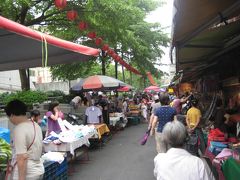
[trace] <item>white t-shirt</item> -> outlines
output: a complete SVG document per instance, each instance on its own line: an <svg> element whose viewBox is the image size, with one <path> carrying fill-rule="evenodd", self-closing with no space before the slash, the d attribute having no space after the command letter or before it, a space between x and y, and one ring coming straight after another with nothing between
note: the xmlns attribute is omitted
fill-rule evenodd
<svg viewBox="0 0 240 180"><path fill-rule="evenodd" d="M165 153L159 153L154 159L154 175L157 179L158 180L177 180L175 179L184 180L213 180L214 178L213 176L209 174L206 167L201 159L188 153L186 150L178 148L171 148Z"/></svg>
<svg viewBox="0 0 240 180"><path fill-rule="evenodd" d="M13 149L13 154L12 163L10 164L14 165L16 161L16 155L19 154L23 154L28 153L27 172L26 178L31 180L31 177L41 176L44 172L44 168L43 164L40 160L40 158L42 154L42 132L40 126L36 123L34 121L36 133L34 142L31 146L29 150L27 152L27 149L33 141L34 137L34 127L32 121L28 121L20 123L16 126L13 132L13 145L12 143ZM14 168L13 174L13 179L18 179L18 171L17 164Z"/></svg>

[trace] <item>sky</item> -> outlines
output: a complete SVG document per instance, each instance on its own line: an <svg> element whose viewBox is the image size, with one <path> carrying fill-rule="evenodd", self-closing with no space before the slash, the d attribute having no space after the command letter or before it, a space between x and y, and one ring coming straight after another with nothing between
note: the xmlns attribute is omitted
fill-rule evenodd
<svg viewBox="0 0 240 180"><path fill-rule="evenodd" d="M146 21L149 22L153 23L155 22L159 22L164 29L165 32L169 34L169 38L171 35L172 15L173 11L172 9L173 5L173 0L165 0L166 2L163 6L158 8L147 16ZM165 64L169 64L171 63L169 55L169 48L164 48L165 55L162 57L161 62L161 63ZM164 65L158 68L166 72L169 70L169 67Z"/></svg>

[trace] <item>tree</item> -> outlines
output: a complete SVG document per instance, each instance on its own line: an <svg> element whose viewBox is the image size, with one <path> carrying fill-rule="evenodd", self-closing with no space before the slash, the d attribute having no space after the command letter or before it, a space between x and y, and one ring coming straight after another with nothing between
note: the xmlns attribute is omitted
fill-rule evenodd
<svg viewBox="0 0 240 180"><path fill-rule="evenodd" d="M0 0L0 11L2 15L15 21L27 26L31 26L41 31L45 31L61 38L93 47L97 47L91 39L86 38L87 32L92 31L97 32L97 36L102 37L105 43L109 44L112 48L123 54L125 60L133 66L134 66L142 72L149 71L155 74L157 70L152 63L157 61L156 57L161 57L162 53L161 46L167 46L169 40L166 34L162 33L160 24L151 24L144 21L144 19L149 12L161 5L161 1L151 0L128 0L124 1L114 0L89 0L86 6L80 3L84 1L68 1L68 6L62 10L55 8L53 0L38 0L34 1L28 0ZM66 79L70 80L74 77L81 77L92 71L97 62L91 61L83 66L83 63L75 63L71 65L60 65L52 67L51 69L55 77L62 79ZM27 70L20 70L20 74L22 86L23 89L29 89ZM66 11L71 9L74 9L78 11L78 19L75 21L69 21L66 17ZM89 25L88 31L80 31L77 27L79 21L86 21ZM106 65L110 63L110 58L105 58L106 62ZM120 44L120 48L116 47Z"/></svg>

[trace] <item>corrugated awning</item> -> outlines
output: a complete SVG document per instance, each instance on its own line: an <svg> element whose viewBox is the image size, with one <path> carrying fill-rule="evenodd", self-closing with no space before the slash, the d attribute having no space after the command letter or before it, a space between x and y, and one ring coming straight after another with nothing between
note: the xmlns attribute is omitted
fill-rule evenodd
<svg viewBox="0 0 240 180"><path fill-rule="evenodd" d="M200 74L203 70L217 62L217 58L221 55L238 46L240 46L240 24L239 20L240 10L240 1L234 0L215 0L211 1L207 0L198 0L194 1L188 0L175 0L174 4L176 12L174 16L173 23L172 48L176 48L176 59L177 71L183 70L184 74L183 79L188 79Z"/></svg>
<svg viewBox="0 0 240 180"><path fill-rule="evenodd" d="M97 57L99 54L99 50L70 42L36 31L0 16L0 53L1 51L0 60L0 71L21 69L25 68L40 67L42 66L42 45L44 40L46 40L48 49L48 58L47 65L63 64L68 63L78 62L87 60L94 56Z"/></svg>

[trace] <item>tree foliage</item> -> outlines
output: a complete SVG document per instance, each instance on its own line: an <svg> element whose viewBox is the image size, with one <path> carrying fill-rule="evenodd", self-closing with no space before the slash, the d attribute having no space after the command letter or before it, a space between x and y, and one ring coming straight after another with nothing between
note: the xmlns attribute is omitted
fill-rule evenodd
<svg viewBox="0 0 240 180"><path fill-rule="evenodd" d="M154 10L162 4L162 0L110 0L89 0L86 5L82 5L80 1L72 0L66 2L68 3L67 7L62 10L55 8L53 0L0 0L0 13L4 16L27 26L31 26L41 31L46 32L67 40L97 48L93 41L85 36L91 31L95 31L98 37L102 37L105 43L109 44L116 51L123 56L123 59L138 69L145 75L145 72L149 71L154 75L160 71L154 67L154 63L157 61L157 57L161 57L163 53L161 47L165 47L168 45L169 39L167 35L163 33L160 24L156 23L148 23L144 20L147 14ZM67 65L59 65L51 67L51 70L54 77L58 79L69 80L90 75L101 73L98 60L93 59L88 62L80 63L75 63ZM78 12L78 18L74 22L67 20L66 16L66 12L73 9ZM77 26L80 21L86 21L89 25L87 31L80 31ZM107 65L111 62L110 58L106 58Z"/></svg>

